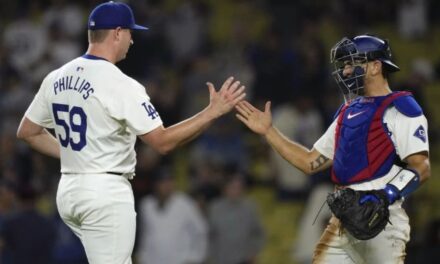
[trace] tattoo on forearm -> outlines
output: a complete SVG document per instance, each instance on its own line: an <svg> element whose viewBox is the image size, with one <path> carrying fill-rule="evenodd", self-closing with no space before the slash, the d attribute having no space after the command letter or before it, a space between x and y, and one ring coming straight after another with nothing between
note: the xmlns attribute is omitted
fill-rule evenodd
<svg viewBox="0 0 440 264"><path fill-rule="evenodd" d="M311 170L313 171L318 169L324 165L324 164L330 159L321 154L317 159L311 162L310 161Z"/></svg>

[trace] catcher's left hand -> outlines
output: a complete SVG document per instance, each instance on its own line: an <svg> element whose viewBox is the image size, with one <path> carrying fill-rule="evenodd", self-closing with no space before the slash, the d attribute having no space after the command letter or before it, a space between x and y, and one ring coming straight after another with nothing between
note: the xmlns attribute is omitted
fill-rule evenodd
<svg viewBox="0 0 440 264"><path fill-rule="evenodd" d="M388 207L389 203L386 195L383 190L358 191L348 188L334 192L328 195L327 202L334 215L341 221L342 227L348 231L356 238L360 240L367 240L372 238L379 234L384 229L388 222L389 216L389 212Z"/></svg>

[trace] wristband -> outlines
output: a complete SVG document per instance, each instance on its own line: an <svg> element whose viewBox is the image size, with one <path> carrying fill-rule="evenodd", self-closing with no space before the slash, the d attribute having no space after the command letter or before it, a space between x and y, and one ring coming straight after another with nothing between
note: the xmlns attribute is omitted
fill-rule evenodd
<svg viewBox="0 0 440 264"><path fill-rule="evenodd" d="M420 177L418 173L414 170L410 169L402 169L386 186L384 189L387 195L390 204L394 203L397 200L406 197L417 189L420 184Z"/></svg>

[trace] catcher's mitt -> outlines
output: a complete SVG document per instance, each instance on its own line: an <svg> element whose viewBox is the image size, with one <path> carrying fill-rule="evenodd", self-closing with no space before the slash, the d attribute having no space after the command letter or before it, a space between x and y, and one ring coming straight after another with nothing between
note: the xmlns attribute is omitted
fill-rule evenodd
<svg viewBox="0 0 440 264"><path fill-rule="evenodd" d="M372 238L379 234L386 226L389 218L389 212L388 207L389 203L386 195L383 190L357 191L347 188L329 194L327 198L327 202L334 215L341 221L342 227L349 231L354 237L360 240L367 240Z"/></svg>

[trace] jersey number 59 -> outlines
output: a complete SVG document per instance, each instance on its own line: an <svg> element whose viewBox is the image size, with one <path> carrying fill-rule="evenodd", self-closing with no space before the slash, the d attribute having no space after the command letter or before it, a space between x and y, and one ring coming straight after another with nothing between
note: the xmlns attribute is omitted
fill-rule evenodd
<svg viewBox="0 0 440 264"><path fill-rule="evenodd" d="M59 134L57 135L61 145L66 148L70 145L73 151L80 151L87 144L86 140L87 122L87 116L81 107L74 106L69 109L69 105L63 104L59 104L53 103L52 106L55 122L59 126L61 126L64 130L65 137L64 138ZM71 133L78 133L79 139L77 142L71 137ZM68 113L68 119L62 119L62 116L67 116L58 114L63 112Z"/></svg>

